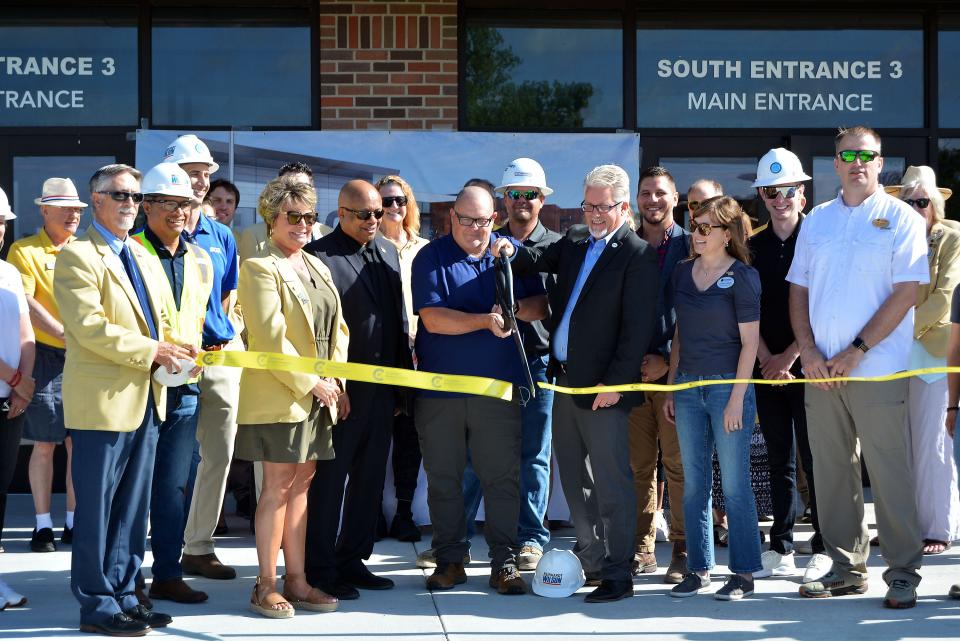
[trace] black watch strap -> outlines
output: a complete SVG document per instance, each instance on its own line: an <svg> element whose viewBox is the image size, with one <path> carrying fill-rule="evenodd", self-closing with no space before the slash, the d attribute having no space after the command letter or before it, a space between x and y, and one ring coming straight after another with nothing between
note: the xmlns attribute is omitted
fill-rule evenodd
<svg viewBox="0 0 960 641"><path fill-rule="evenodd" d="M860 350L864 353L867 353L871 348L861 337L857 336L852 342L852 346Z"/></svg>

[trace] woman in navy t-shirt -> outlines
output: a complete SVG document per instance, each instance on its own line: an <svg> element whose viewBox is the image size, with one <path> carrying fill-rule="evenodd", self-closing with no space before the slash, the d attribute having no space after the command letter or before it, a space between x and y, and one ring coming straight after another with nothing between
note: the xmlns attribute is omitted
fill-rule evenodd
<svg viewBox="0 0 960 641"><path fill-rule="evenodd" d="M709 572L714 565L711 507L712 457L715 446L719 460L729 524L729 566L734 574L715 595L720 600L736 600L753 593L753 572L761 569L760 548L755 501L750 478L750 445L755 414L755 399L752 385L740 383L729 385L710 385L669 394L664 408L668 418L676 422L685 478L683 504L686 527L689 574L670 593L677 597L693 596L710 585ZM667 383L751 377L759 341L760 285L758 273L748 265L749 257L744 241L743 212L735 200L727 196L718 196L704 201L692 221L692 259L678 265L673 275L677 320Z"/></svg>

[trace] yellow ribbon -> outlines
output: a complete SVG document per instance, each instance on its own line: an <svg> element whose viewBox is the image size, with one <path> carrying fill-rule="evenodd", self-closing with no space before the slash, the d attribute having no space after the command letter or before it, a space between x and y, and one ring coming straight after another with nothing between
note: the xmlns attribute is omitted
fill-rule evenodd
<svg viewBox="0 0 960 641"><path fill-rule="evenodd" d="M512 384L501 380L482 377L444 374L327 360L265 352L213 351L200 353L196 362L202 366L223 366L296 372L349 380L437 391L470 394L490 397L508 401L512 400Z"/></svg>
<svg viewBox="0 0 960 641"><path fill-rule="evenodd" d="M800 378L785 380L752 379L711 379L672 384L641 383L577 388L560 386L541 382L537 384L542 388L565 394L596 394L606 392L662 391L672 392L714 385L750 384L771 385L776 386L790 384L853 382L887 382L927 374L960 373L960 367L930 367L903 371L888 375L864 377L836 377L813 379Z"/></svg>

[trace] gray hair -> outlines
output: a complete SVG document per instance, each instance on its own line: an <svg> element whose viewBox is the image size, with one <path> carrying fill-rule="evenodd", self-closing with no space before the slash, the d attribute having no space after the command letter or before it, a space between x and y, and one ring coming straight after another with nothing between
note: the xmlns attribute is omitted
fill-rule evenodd
<svg viewBox="0 0 960 641"><path fill-rule="evenodd" d="M143 175L135 168L125 164L116 163L104 166L100 168L94 173L89 182L89 187L91 194L102 190L107 183L115 177L122 174L127 173L131 175L139 182Z"/></svg>
<svg viewBox="0 0 960 641"><path fill-rule="evenodd" d="M917 180L908 183L901 186L899 194L900 199L902 200L911 195L917 190L922 189L927 193L933 207L935 218L938 221L942 221L945 216L945 199L935 184L931 185L926 181L921 181Z"/></svg>
<svg viewBox="0 0 960 641"><path fill-rule="evenodd" d="M629 203L631 195L630 188L630 180L629 176L625 170L617 165L608 164L598 166L589 172L584 180L584 187L606 187L611 189L612 197L617 201Z"/></svg>

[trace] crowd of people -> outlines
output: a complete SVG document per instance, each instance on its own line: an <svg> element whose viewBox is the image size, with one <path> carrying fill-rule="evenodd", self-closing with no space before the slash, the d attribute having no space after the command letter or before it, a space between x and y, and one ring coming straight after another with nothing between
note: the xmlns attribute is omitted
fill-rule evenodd
<svg viewBox="0 0 960 641"><path fill-rule="evenodd" d="M503 596L528 593L528 570L537 594L568 596L586 583L588 604L632 597L634 575L658 573L657 528L668 531L673 553L663 576L671 597L692 597L710 587L716 545L729 546L729 573L714 598L735 601L754 594L757 579L802 575L799 595L816 598L865 593L871 541L864 516L863 469L869 474L890 609L914 607L923 554L942 554L960 534L960 504L953 438L960 400L960 376L935 369L960 365L960 226L944 217L945 190L929 167L909 167L900 185L883 187L880 134L861 125L838 132L834 163L841 191L805 215L809 178L795 154L779 147L762 156L753 185L770 221L756 230L737 201L709 176L689 186L685 228L675 178L662 166L643 168L635 194L623 167L600 164L583 179L582 223L560 235L539 219L551 189L537 160L519 157L509 164L498 187L483 179L467 180L449 211L449 235L422 239L415 190L400 176L347 181L339 191L336 228L320 225L311 168L292 162L262 189L256 207L260 222L238 233L231 229L241 193L229 180L210 180L219 168L203 141L190 134L176 139L146 174L123 163L100 167L90 179L91 220L78 236L86 204L69 178L48 178L38 199L43 229L12 244L0 271L0 526L22 436L34 441L28 472L37 520L29 546L36 553L58 549L50 506L55 447L67 445L67 500L60 545L71 545L71 588L80 605L81 631L136 637L172 622L152 601L196 603L209 599L185 574L230 581L237 573L218 559L215 546L232 459L256 462L254 525L258 572L248 607L266 618L291 618L299 611L329 612L366 591L395 587L366 566L379 536L419 541L412 505L421 463L425 472L433 544L416 558L431 591L465 584L474 524L482 495L491 588ZM295 371L198 365L198 354L223 350L277 353L323 360L499 379L514 384L514 400L386 385ZM554 459L576 537L572 555L554 553L545 517ZM380 507L391 449L397 511L388 528ZM793 528L807 513L814 532L801 570ZM620 392L602 388L642 382L672 385L672 391ZM0 610L27 600L0 578ZM924 371L909 377L868 382L832 378L885 377L911 368ZM0 241L13 212L0 189ZM141 565L149 539L153 560L148 587ZM797 497L798 477L806 484L806 512ZM505 268L513 274L510 296L502 293ZM758 521L770 520L768 550Z"/></svg>

